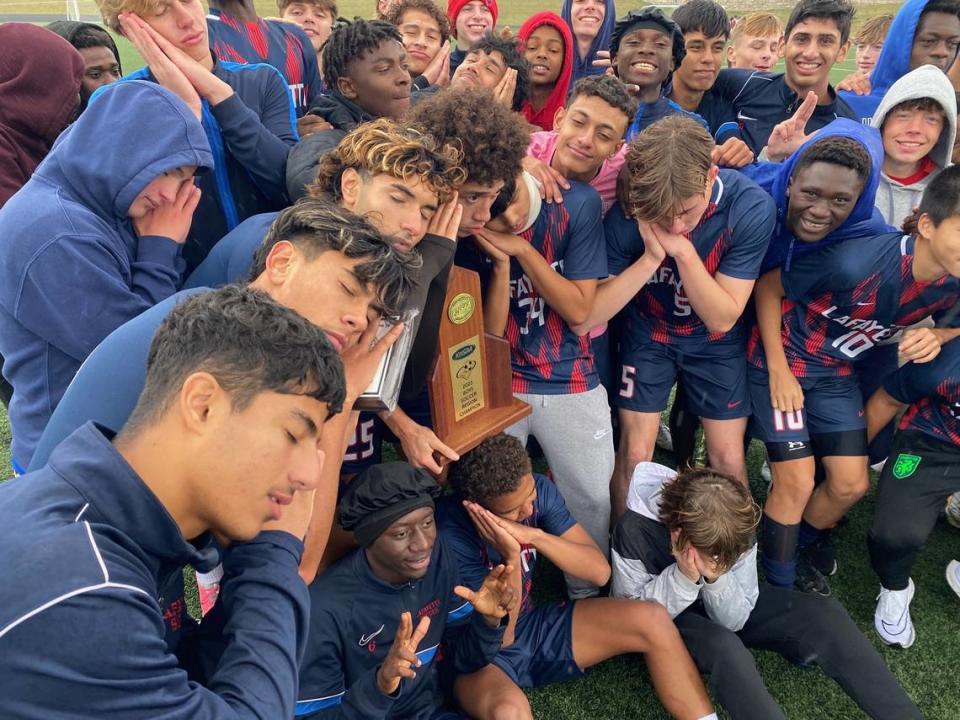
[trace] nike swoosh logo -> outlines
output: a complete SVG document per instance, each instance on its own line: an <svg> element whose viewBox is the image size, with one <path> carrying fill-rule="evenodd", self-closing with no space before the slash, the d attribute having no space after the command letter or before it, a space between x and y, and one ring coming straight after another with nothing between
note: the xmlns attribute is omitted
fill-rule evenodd
<svg viewBox="0 0 960 720"><path fill-rule="evenodd" d="M367 644L381 633L384 629L384 625L381 625L379 629L369 635L362 635L357 645L363 646L367 645Z"/></svg>
<svg viewBox="0 0 960 720"><path fill-rule="evenodd" d="M599 430L594 433L593 439L598 440L603 438L607 434L606 430Z"/></svg>
<svg viewBox="0 0 960 720"><path fill-rule="evenodd" d="M728 402L727 404L727 408L729 409L733 409L740 405L742 403L742 399L734 402Z"/></svg>
<svg viewBox="0 0 960 720"><path fill-rule="evenodd" d="M737 117L738 120L746 120L755 121L756 119L757 118L753 118L746 115L741 111L739 111Z"/></svg>
<svg viewBox="0 0 960 720"><path fill-rule="evenodd" d="M872 306L876 304L873 302L856 302L857 306Z"/></svg>

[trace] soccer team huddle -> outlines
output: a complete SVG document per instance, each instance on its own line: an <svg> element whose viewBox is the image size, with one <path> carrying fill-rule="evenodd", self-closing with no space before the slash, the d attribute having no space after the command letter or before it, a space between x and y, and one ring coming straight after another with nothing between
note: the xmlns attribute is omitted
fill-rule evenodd
<svg viewBox="0 0 960 720"><path fill-rule="evenodd" d="M250 1L161 0L97 0L105 26L132 42L146 66L123 77L119 49L103 26L78 22L0 24L0 350L14 477L0 486L0 714L4 718L533 718L525 690L580 677L609 657L642 652L659 702L676 719L783 718L749 651L772 650L796 665L820 667L871 719L923 718L920 709L831 591L837 535L879 471L867 550L857 556L880 580L873 628L883 643L907 650L928 628L911 620L912 567L941 515L960 516L960 274L960 147L957 136L960 0L907 0L895 15L856 22L850 0L799 0L784 23L767 12L733 18L714 0L617 12L613 0L564 0L560 13L537 12L514 33L499 27L497 0L378 0L374 19L340 19L335 0L279 0L279 18L260 18ZM429 384L453 266L479 274L484 331L509 343L513 394L532 408L528 416L460 454L433 431ZM401 334L413 335L395 410L353 409ZM761 508L747 484L746 449L753 439L766 446L768 491ZM565 600L535 602L535 565L542 556L564 574ZM829 72L850 53L858 69L833 87ZM950 562L945 581L960 596L960 561ZM385 461L385 443L404 460Z"/></svg>

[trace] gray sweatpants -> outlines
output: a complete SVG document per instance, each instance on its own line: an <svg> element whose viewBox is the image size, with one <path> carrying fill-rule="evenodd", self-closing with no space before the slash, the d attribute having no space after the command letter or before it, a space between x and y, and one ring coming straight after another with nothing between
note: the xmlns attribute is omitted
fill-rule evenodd
<svg viewBox="0 0 960 720"><path fill-rule="evenodd" d="M526 444L529 436L534 435L543 450L554 480L575 520L580 523L597 544L604 555L609 558L610 484L615 458L610 410L605 388L600 385L586 393L555 395L515 393L516 397L531 405L533 413L504 431ZM597 595L598 588L567 574L566 579L570 597L575 599Z"/></svg>

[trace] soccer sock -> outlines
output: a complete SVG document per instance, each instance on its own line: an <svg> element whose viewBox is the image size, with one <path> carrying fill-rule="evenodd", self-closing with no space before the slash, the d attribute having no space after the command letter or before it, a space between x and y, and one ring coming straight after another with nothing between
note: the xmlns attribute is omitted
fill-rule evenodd
<svg viewBox="0 0 960 720"><path fill-rule="evenodd" d="M708 715L698 719L699 720L718 720L718 716L715 712Z"/></svg>
<svg viewBox="0 0 960 720"><path fill-rule="evenodd" d="M802 520L799 527L798 548L802 550L814 544L820 536L823 531L811 525L806 520Z"/></svg>
<svg viewBox="0 0 960 720"><path fill-rule="evenodd" d="M761 562L768 583L780 587L791 587L794 583L796 571L796 554L800 529L800 524L785 525L777 522L764 513L763 518L763 544Z"/></svg>

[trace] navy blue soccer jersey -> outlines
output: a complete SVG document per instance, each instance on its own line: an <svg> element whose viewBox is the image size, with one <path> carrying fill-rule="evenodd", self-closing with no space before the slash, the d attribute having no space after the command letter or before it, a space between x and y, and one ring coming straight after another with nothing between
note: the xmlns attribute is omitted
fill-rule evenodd
<svg viewBox="0 0 960 720"><path fill-rule="evenodd" d="M511 259L510 308L505 335L511 346L514 392L541 394L573 394L585 392L597 386L598 380L588 336L577 336L559 313L548 305L516 259ZM563 191L563 203L544 203L535 224L522 234L560 275L571 281L604 278L607 274L607 262L602 224L602 204L599 194L588 185L571 181L569 190Z"/></svg>
<svg viewBox="0 0 960 720"><path fill-rule="evenodd" d="M737 69L722 69L710 92L718 101L731 107L740 129L740 136L757 156L765 146L774 127L794 114L806 95L799 95L787 85L784 75ZM817 106L805 129L808 134L820 129L839 117L858 120L857 114L829 87L831 99L829 103Z"/></svg>
<svg viewBox="0 0 960 720"><path fill-rule="evenodd" d="M293 24L260 18L253 22L244 22L230 15L212 9L207 19L210 40L214 55L220 60L242 64L255 63L266 63L276 68L285 78L292 97L297 117L302 117L322 90L316 54L309 39L302 29Z"/></svg>
<svg viewBox="0 0 960 720"><path fill-rule="evenodd" d="M899 429L921 432L960 448L960 339L955 339L942 347L940 354L930 363L909 362L885 380L884 388L894 399L910 405L899 425Z"/></svg>
<svg viewBox="0 0 960 720"><path fill-rule="evenodd" d="M437 513L440 532L446 544L456 555L462 582L471 589L478 589L491 569L502 563L503 559L497 550L482 540L457 496L446 496L439 502ZM523 521L523 525L538 528L551 535L561 536L576 524L555 484L543 475L534 474L536 495L531 516ZM535 607L530 593L537 556L536 548L525 545L521 547L522 597L520 615L527 613Z"/></svg>
<svg viewBox="0 0 960 720"><path fill-rule="evenodd" d="M783 289L781 337L791 372L796 377L848 376L854 374L854 362L878 343L926 317L945 311L957 303L960 281L950 275L931 283L918 281L913 277L914 237L895 233L852 239L797 258L788 271L781 271ZM755 367L766 367L758 328L754 326L748 345L748 359Z"/></svg>
<svg viewBox="0 0 960 720"><path fill-rule="evenodd" d="M710 275L721 274L740 279L756 279L774 226L776 216L774 201L759 186L735 171L721 170L714 185L709 204L699 223L688 236ZM664 344L678 343L686 347L708 340L743 340L744 333L740 320L728 333L710 333L691 307L675 260L667 255L644 288L627 305L625 333ZM621 274L644 253L644 245L636 221L626 218L619 204L608 213L605 223L609 273Z"/></svg>

